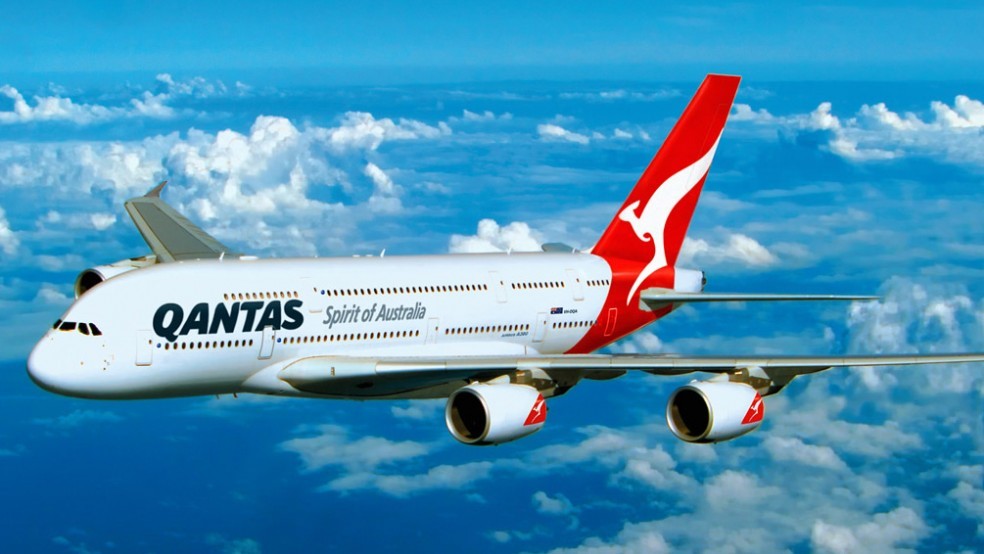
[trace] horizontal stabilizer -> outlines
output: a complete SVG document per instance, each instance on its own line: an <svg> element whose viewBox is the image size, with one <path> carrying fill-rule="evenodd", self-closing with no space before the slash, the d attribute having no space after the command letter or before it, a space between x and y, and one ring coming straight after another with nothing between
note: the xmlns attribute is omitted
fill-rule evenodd
<svg viewBox="0 0 984 554"><path fill-rule="evenodd" d="M777 301L871 301L878 300L878 296L858 295L825 295L803 294L774 294L752 293L710 293L700 292L694 293L680 292L664 289L646 289L640 295L640 301L650 307L662 307L668 304L700 303L709 302L754 302Z"/></svg>

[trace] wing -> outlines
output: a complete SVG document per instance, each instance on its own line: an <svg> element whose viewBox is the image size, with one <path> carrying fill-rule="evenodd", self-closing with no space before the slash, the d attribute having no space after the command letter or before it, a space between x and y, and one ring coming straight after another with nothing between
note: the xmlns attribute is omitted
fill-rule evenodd
<svg viewBox="0 0 984 554"><path fill-rule="evenodd" d="M299 359L285 365L278 373L278 377L298 390L328 394L347 389L351 383L390 383L405 381L411 389L457 381L482 381L524 370L542 370L554 380L573 383L581 378L602 379L617 377L628 371L641 371L658 375L680 375L695 372L726 374L742 373L748 378L765 380L755 387L776 392L797 376L837 367L860 366L898 366L953 363L984 362L984 353L899 356L791 357L697 357L666 355L552 355L529 357L448 357L366 358L318 356Z"/></svg>
<svg viewBox="0 0 984 554"><path fill-rule="evenodd" d="M169 262L185 260L218 258L224 255L233 256L240 255L208 234L161 200L160 193L168 181L163 181L144 196L131 199L125 203L125 207L146 242L157 257L159 262Z"/></svg>

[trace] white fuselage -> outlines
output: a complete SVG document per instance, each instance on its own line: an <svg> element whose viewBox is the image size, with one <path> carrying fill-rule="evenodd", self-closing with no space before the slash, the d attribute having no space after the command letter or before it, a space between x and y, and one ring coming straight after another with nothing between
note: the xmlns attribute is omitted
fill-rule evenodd
<svg viewBox="0 0 984 554"><path fill-rule="evenodd" d="M531 356L567 352L595 325L607 297L612 275L606 260L589 254L522 254L201 261L161 264L125 273L100 284L80 297L60 319L77 325L73 330L50 329L32 353L29 365L33 377L41 385L58 393L97 398L140 398L245 392L303 395L275 378L283 364L312 356L373 357ZM394 388L360 392L357 397L441 396L445 391L424 391L419 384L408 383ZM80 323L96 326L83 335Z"/></svg>

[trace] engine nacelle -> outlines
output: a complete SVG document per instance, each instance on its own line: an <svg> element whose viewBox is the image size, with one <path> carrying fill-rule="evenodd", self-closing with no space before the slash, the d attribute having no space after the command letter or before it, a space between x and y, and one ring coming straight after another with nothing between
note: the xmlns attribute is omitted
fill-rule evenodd
<svg viewBox="0 0 984 554"><path fill-rule="evenodd" d="M457 390L449 397L446 407L446 424L452 436L462 443L472 445L487 445L504 443L527 436L541 429L546 419L546 405L543 397L536 388L527 385L509 384L472 384Z"/></svg>
<svg viewBox="0 0 984 554"><path fill-rule="evenodd" d="M111 264L99 266L82 271L76 278L74 287L76 299L95 286L109 279L132 270L153 265L156 261L156 257L152 255L148 256L118 261Z"/></svg>
<svg viewBox="0 0 984 554"><path fill-rule="evenodd" d="M687 442L710 443L730 440L755 430L761 425L764 414L764 404L762 398L754 388L744 384L732 382L695 381L674 391L668 401L666 412L667 424L675 436Z"/></svg>

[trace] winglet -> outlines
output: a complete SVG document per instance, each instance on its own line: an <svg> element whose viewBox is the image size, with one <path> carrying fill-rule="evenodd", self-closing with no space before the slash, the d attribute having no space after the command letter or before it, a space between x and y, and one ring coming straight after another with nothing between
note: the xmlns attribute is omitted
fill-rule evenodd
<svg viewBox="0 0 984 554"><path fill-rule="evenodd" d="M144 195L145 197L156 198L160 198L160 194L162 190L169 181L165 180L160 182L157 186Z"/></svg>

